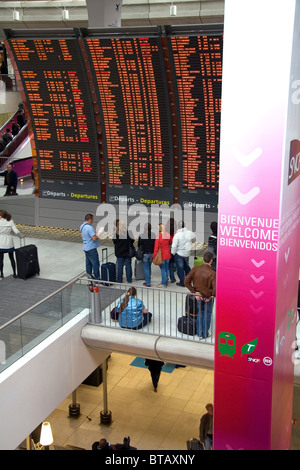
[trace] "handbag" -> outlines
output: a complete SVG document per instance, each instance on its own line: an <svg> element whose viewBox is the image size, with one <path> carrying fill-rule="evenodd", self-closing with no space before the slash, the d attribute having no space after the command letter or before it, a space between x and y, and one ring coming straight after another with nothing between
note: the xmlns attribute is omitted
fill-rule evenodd
<svg viewBox="0 0 300 470"><path fill-rule="evenodd" d="M136 258L138 261L142 261L144 256L144 253L142 249L140 248L138 248L136 252Z"/></svg>
<svg viewBox="0 0 300 470"><path fill-rule="evenodd" d="M159 241L159 246L158 250L156 254L153 258L152 263L153 261L153 264L157 265L161 265L163 262L162 252L161 250L160 243Z"/></svg>
<svg viewBox="0 0 300 470"><path fill-rule="evenodd" d="M136 255L136 250L134 246L132 245L130 245L129 250L129 256L130 258L134 258Z"/></svg>

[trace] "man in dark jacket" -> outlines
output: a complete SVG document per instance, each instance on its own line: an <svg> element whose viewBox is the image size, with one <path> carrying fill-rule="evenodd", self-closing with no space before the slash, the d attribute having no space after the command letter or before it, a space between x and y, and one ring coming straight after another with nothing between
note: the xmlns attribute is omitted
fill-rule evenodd
<svg viewBox="0 0 300 470"><path fill-rule="evenodd" d="M201 416L199 431L199 435L200 443L204 446L205 450L210 450L212 449L213 439L213 405L210 403L206 405L207 414L206 412L202 417Z"/></svg>
<svg viewBox="0 0 300 470"><path fill-rule="evenodd" d="M17 195L16 191L17 187L18 181L17 173L12 169L12 165L8 163L7 168L7 170L2 173L0 173L0 176L4 176L5 178L5 184L7 185L7 189L5 195L5 196L12 195Z"/></svg>
<svg viewBox="0 0 300 470"><path fill-rule="evenodd" d="M7 128L5 133L3 135L3 140L6 145L8 145L11 141L13 138L12 134L11 133L9 128Z"/></svg>
<svg viewBox="0 0 300 470"><path fill-rule="evenodd" d="M132 257L131 255L134 250L134 240L130 236L127 230L127 228L121 220L117 219L115 222L115 229L114 233L113 240L115 251L115 255L117 259L117 282L122 283L123 277L123 270L125 264L125 268L127 283L132 283L132 268L131 261Z"/></svg>
<svg viewBox="0 0 300 470"><path fill-rule="evenodd" d="M145 359L145 364L148 368L150 372L153 385L154 389L154 392L157 392L157 388L162 368L164 366L164 362L150 359Z"/></svg>
<svg viewBox="0 0 300 470"><path fill-rule="evenodd" d="M196 294L196 298L198 302L198 312L196 328L198 337L207 338L209 329L210 328L213 298L216 294L216 272L211 267L213 260L213 255L210 251L203 254L203 265L194 267L185 278L184 283L187 288L194 294Z"/></svg>

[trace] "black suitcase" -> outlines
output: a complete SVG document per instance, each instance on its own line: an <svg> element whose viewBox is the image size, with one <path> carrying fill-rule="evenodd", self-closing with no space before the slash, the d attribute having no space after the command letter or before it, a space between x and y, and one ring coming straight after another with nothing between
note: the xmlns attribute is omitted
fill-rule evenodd
<svg viewBox="0 0 300 470"><path fill-rule="evenodd" d="M197 317L198 307L197 300L194 294L187 294L185 302L185 312L187 315L191 315L195 317L195 318Z"/></svg>
<svg viewBox="0 0 300 470"><path fill-rule="evenodd" d="M108 282L116 282L116 264L112 262L108 262L107 248L103 248L105 249L102 249L102 253L101 274L101 280L104 281L108 281L104 284L108 286ZM105 256L105 263L103 263L104 259L104 254Z"/></svg>
<svg viewBox="0 0 300 470"><path fill-rule="evenodd" d="M18 278L24 279L24 280L35 275L40 275L40 270L38 258L38 251L36 245L30 244L31 245L26 245L16 249L15 251L17 268L17 272Z"/></svg>
<svg viewBox="0 0 300 470"><path fill-rule="evenodd" d="M203 445L201 444L199 439L193 438L187 441L187 450L192 451L200 450L204 450Z"/></svg>
<svg viewBox="0 0 300 470"><path fill-rule="evenodd" d="M184 334L191 335L193 336L196 335L196 319L195 319L190 316L183 316L178 319L178 323L177 325L178 331Z"/></svg>

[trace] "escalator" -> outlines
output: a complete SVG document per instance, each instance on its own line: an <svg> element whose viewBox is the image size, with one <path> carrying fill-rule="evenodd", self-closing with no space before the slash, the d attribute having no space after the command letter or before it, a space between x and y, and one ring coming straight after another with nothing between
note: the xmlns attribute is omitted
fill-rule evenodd
<svg viewBox="0 0 300 470"><path fill-rule="evenodd" d="M5 171L7 164L12 163L14 170L18 173L18 179L30 176L32 167L32 152L29 133L27 124L26 123L5 147L3 150L0 145L0 172ZM16 111L6 122L0 129L0 144L3 140L3 136L8 128L11 133L13 123L17 122L18 111Z"/></svg>

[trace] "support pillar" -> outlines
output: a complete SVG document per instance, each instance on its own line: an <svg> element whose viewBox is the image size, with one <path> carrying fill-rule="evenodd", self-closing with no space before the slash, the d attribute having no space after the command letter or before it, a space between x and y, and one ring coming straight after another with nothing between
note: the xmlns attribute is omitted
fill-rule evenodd
<svg viewBox="0 0 300 470"><path fill-rule="evenodd" d="M225 5L220 166L216 316L214 415L214 450L277 450L290 448L291 436L294 367L293 358L296 327L299 270L300 202L300 5L298 0L226 0Z"/></svg>
<svg viewBox="0 0 300 470"><path fill-rule="evenodd" d="M100 422L101 424L110 425L112 421L112 415L110 410L108 410L107 389L107 361L108 359L106 358L102 366L102 375L103 395L103 402L104 408L100 413Z"/></svg>
<svg viewBox="0 0 300 470"><path fill-rule="evenodd" d="M79 415L80 417L80 405L81 404L77 403L76 396L76 391L75 389L72 393L72 402L69 406L69 416L77 418Z"/></svg>

